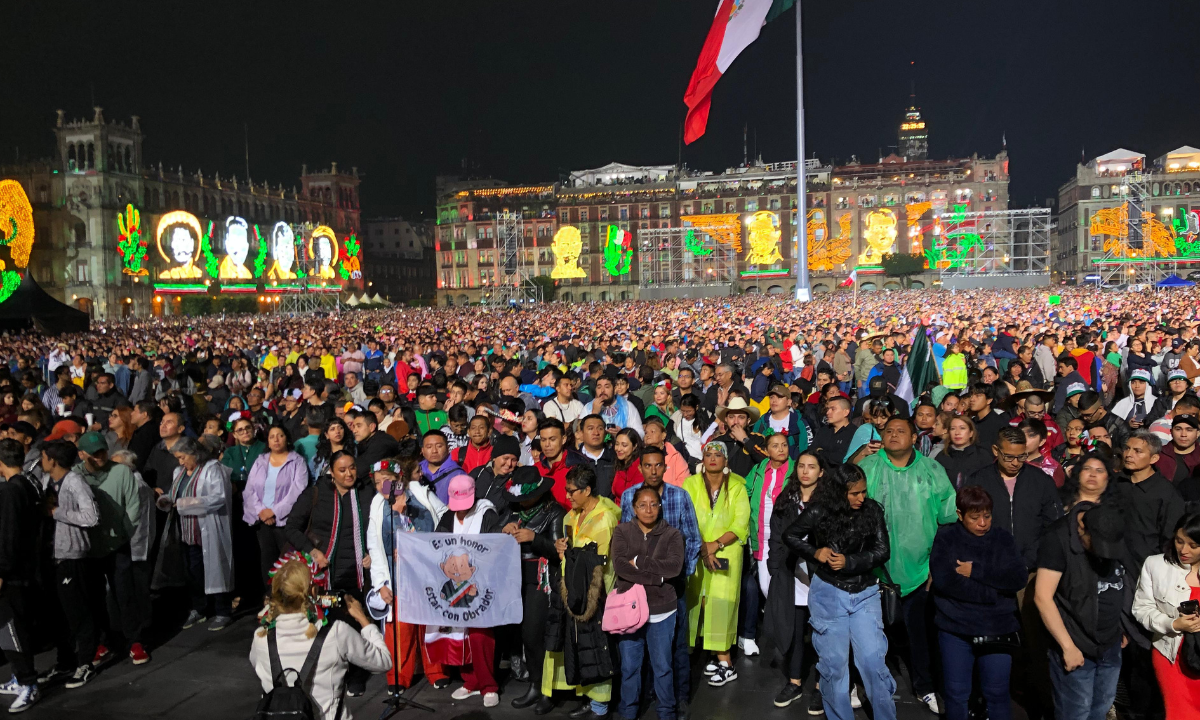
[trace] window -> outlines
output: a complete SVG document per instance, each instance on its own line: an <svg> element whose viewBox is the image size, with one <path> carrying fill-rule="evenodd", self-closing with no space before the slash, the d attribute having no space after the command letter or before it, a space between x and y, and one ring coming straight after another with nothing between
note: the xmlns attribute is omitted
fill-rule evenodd
<svg viewBox="0 0 1200 720"><path fill-rule="evenodd" d="M87 260L77 260L75 270L76 282L79 284L86 284L90 283L90 268Z"/></svg>
<svg viewBox="0 0 1200 720"><path fill-rule="evenodd" d="M768 207L772 210L779 210L781 206L780 198L774 197L769 199L769 203Z"/></svg>
<svg viewBox="0 0 1200 720"><path fill-rule="evenodd" d="M968 188L960 188L955 191L955 199L957 203L969 203L973 192Z"/></svg>
<svg viewBox="0 0 1200 720"><path fill-rule="evenodd" d="M746 201L745 206L745 212L754 212L758 210L758 199L751 199Z"/></svg>
<svg viewBox="0 0 1200 720"><path fill-rule="evenodd" d="M623 220L629 220L629 209L626 205L619 208L619 212L618 219Z"/></svg>
<svg viewBox="0 0 1200 720"><path fill-rule="evenodd" d="M87 238L86 225L82 222L76 222L73 229L75 248L81 248L88 246Z"/></svg>
<svg viewBox="0 0 1200 720"><path fill-rule="evenodd" d="M581 209L579 212L579 223L587 223L589 220L589 213L588 209Z"/></svg>
<svg viewBox="0 0 1200 720"><path fill-rule="evenodd" d="M479 226L476 228L477 234L477 239L483 239L486 237L485 233L485 229L483 226Z"/></svg>
<svg viewBox="0 0 1200 720"><path fill-rule="evenodd" d="M681 211L680 211L682 215L690 215L692 212L692 206L689 202L689 204L685 204L681 206Z"/></svg>
<svg viewBox="0 0 1200 720"><path fill-rule="evenodd" d="M663 204L659 206L659 218L668 218L671 216L670 207L668 204Z"/></svg>
<svg viewBox="0 0 1200 720"><path fill-rule="evenodd" d="M601 221L608 220L609 218L608 208L600 208L599 213L599 218Z"/></svg>
<svg viewBox="0 0 1200 720"><path fill-rule="evenodd" d="M449 266L454 264L454 255L451 251L446 251L441 253L441 264L444 266Z"/></svg>
<svg viewBox="0 0 1200 720"><path fill-rule="evenodd" d="M885 196L884 202L885 206L895 206L897 203L897 195L890 194Z"/></svg>
<svg viewBox="0 0 1200 720"><path fill-rule="evenodd" d="M640 218L647 219L650 217L650 208L647 204L640 207Z"/></svg>
<svg viewBox="0 0 1200 720"><path fill-rule="evenodd" d="M725 210L723 211L726 213L732 213L736 212L736 202L731 200L724 203Z"/></svg>
<svg viewBox="0 0 1200 720"><path fill-rule="evenodd" d="M1091 199L1099 199L1101 196L1101 190L1099 186L1093 186L1091 189Z"/></svg>
<svg viewBox="0 0 1200 720"><path fill-rule="evenodd" d="M874 208L876 205L876 196L872 195L864 195L858 197L858 206L864 208Z"/></svg>

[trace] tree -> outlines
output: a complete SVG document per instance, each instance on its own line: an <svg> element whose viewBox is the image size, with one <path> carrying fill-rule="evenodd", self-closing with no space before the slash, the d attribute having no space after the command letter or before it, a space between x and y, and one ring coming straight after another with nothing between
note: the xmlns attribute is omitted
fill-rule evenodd
<svg viewBox="0 0 1200 720"><path fill-rule="evenodd" d="M531 282L541 288L542 294L542 298L544 302L551 302L555 300L557 293L557 284L555 280L548 276L539 275L531 278Z"/></svg>
<svg viewBox="0 0 1200 720"><path fill-rule="evenodd" d="M883 255L881 264L887 276L901 278L901 283L906 288L910 286L910 276L922 274L926 269L925 265L926 261L924 255L916 254L897 253Z"/></svg>

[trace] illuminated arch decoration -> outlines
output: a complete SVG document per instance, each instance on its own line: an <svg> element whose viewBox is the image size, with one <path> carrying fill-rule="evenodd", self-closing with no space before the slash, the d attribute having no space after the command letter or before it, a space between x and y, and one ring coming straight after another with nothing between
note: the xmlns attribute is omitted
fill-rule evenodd
<svg viewBox="0 0 1200 720"><path fill-rule="evenodd" d="M772 265L783 260L779 247L781 235L778 214L770 211L760 211L754 213L747 222L747 233L749 250L745 259L747 264L758 265Z"/></svg>
<svg viewBox="0 0 1200 720"><path fill-rule="evenodd" d="M254 279L261 279L263 275L268 248L265 240L262 236L258 224L254 224L252 227L257 248L254 264Z"/></svg>
<svg viewBox="0 0 1200 720"><path fill-rule="evenodd" d="M831 271L835 266L845 262L850 257L851 213L845 213L838 218L839 232L837 238L830 238L823 210L813 208L808 214L809 253L808 258L809 269L813 271Z"/></svg>
<svg viewBox="0 0 1200 720"><path fill-rule="evenodd" d="M582 241L580 231L575 226L563 225L555 234L551 244L551 249L555 257L555 266L552 270L550 276L554 279L569 279L586 277L587 273L582 268L578 267L578 260L582 250Z"/></svg>
<svg viewBox="0 0 1200 720"><path fill-rule="evenodd" d="M361 249L355 233L352 232L343 244L340 259L339 274L343 279L352 280L357 280L362 278L360 259L359 254Z"/></svg>
<svg viewBox="0 0 1200 720"><path fill-rule="evenodd" d="M694 228L709 235L720 244L732 245L734 251L739 254L742 250L741 239L741 217L735 213L727 213L725 214L691 215L681 217L682 221L691 223Z"/></svg>
<svg viewBox="0 0 1200 720"><path fill-rule="evenodd" d="M225 222L225 238L224 247L226 254L219 266L218 277L223 280L247 280L253 277L250 271L244 266L249 254L249 225L245 219L237 216L229 216Z"/></svg>
<svg viewBox="0 0 1200 720"><path fill-rule="evenodd" d="M685 249L695 257L704 257L712 254L713 249L704 246L702 241L696 236L696 232L694 228L690 228L686 232L684 237Z"/></svg>
<svg viewBox="0 0 1200 720"><path fill-rule="evenodd" d="M281 221L276 223L272 230L271 239L271 254L274 260L270 268L267 272L267 278L273 280L292 280L298 277L292 268L295 262L296 240L291 226ZM265 244L260 246L260 255Z"/></svg>
<svg viewBox="0 0 1200 720"><path fill-rule="evenodd" d="M14 268L10 269L0 259L0 302L7 300L21 283L20 270L27 268L30 254L35 238L32 207L22 186L14 180L1 180L0 185L0 233L4 234L0 241L0 245L9 246L10 258Z"/></svg>
<svg viewBox="0 0 1200 720"><path fill-rule="evenodd" d="M160 218L156 230L156 242L161 256L168 266L175 265L159 273L159 279L197 279L203 275L203 271L195 263L207 241L207 235L202 231L198 219L193 215L185 211L174 211L165 214ZM170 238L166 237L168 230L171 234ZM215 271L215 256L212 265Z"/></svg>
<svg viewBox="0 0 1200 720"><path fill-rule="evenodd" d="M148 249L148 241L142 234L140 222L140 212L129 203L123 213L118 213L117 217L119 233L118 237L117 250L122 262L122 273L133 276L148 276L148 270L144 267L143 262Z"/></svg>
<svg viewBox="0 0 1200 720"><path fill-rule="evenodd" d="M334 276L333 265L339 257L338 245L334 231L328 226L322 225L315 228L309 242L309 256L316 262L316 270L313 274L316 278L333 280Z"/></svg>
<svg viewBox="0 0 1200 720"><path fill-rule="evenodd" d="M629 274L633 253L631 233L622 229L616 225L608 225L604 254L605 258L604 262L607 272L614 277Z"/></svg>
<svg viewBox="0 0 1200 720"><path fill-rule="evenodd" d="M892 252L897 235L895 214L889 208L871 211L866 218L863 238L869 247L859 256L859 263L866 265L879 265L882 261L882 255Z"/></svg>

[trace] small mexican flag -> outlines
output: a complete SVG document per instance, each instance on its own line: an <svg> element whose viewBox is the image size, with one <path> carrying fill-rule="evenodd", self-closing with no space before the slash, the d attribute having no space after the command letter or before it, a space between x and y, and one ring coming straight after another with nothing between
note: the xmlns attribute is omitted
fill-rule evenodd
<svg viewBox="0 0 1200 720"><path fill-rule="evenodd" d="M757 38L763 25L794 5L794 0L720 0L716 15L701 51L699 59L684 96L684 102L688 109L685 123L684 142L690 144L705 133L711 102L711 93L716 83L738 55Z"/></svg>

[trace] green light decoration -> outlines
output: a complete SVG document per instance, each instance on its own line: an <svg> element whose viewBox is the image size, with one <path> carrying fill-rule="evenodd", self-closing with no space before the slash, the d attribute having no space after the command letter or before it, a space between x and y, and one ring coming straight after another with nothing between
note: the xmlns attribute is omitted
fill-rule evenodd
<svg viewBox="0 0 1200 720"><path fill-rule="evenodd" d="M689 229L685 234L685 248L696 257L703 257L711 254L714 249L704 247L702 243L696 236L695 230Z"/></svg>
<svg viewBox="0 0 1200 720"><path fill-rule="evenodd" d="M952 247L932 248L925 251L925 256L929 263L929 268L937 268L944 266L940 263L946 263L944 267L949 269L958 268L964 265L969 254L972 250L982 248L983 244L980 235L976 233L957 232L946 235L947 240L958 240L957 246Z"/></svg>
<svg viewBox="0 0 1200 720"><path fill-rule="evenodd" d="M604 251L604 260L605 268L611 276L621 276L629 273L633 254L631 234L616 225L608 225L607 238Z"/></svg>
<svg viewBox="0 0 1200 720"><path fill-rule="evenodd" d="M951 219L951 224L962 224L965 220L965 216L968 206L965 204L954 204Z"/></svg>
<svg viewBox="0 0 1200 720"><path fill-rule="evenodd" d="M205 259L205 265L209 276L214 278L218 277L219 262L212 250L211 245L213 222L209 221L207 229L201 241L201 249Z"/></svg>
<svg viewBox="0 0 1200 720"><path fill-rule="evenodd" d="M117 215L119 233L117 246L117 250L123 264L122 273L133 276L143 276L148 275L148 271L142 264L148 248L148 240L142 237L140 222L140 212L129 203L124 212Z"/></svg>
<svg viewBox="0 0 1200 720"><path fill-rule="evenodd" d="M18 272L11 270L5 270L0 273L0 303L6 301L15 291L19 286L22 280L21 276Z"/></svg>
<svg viewBox="0 0 1200 720"><path fill-rule="evenodd" d="M258 249L254 264L254 279L262 278L265 268L265 263L267 255L267 242L262 238L259 227L256 223L253 227L254 234L258 245Z"/></svg>

